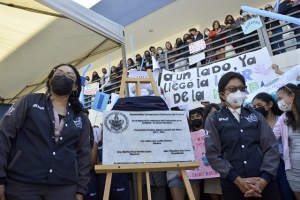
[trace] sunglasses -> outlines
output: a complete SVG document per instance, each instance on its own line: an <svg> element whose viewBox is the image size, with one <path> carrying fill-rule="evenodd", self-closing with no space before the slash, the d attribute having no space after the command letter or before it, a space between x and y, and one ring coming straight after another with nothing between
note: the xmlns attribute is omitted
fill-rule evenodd
<svg viewBox="0 0 300 200"><path fill-rule="evenodd" d="M238 92L236 91L239 90L242 92L246 92L247 88L247 86L237 86L239 87L235 86L230 86L226 88L223 90L228 90L232 93Z"/></svg>
<svg viewBox="0 0 300 200"><path fill-rule="evenodd" d="M54 69L54 75L52 76L61 76L65 75L66 77L71 79L75 81L76 77L75 73L71 72L64 72L60 70L56 69L55 71Z"/></svg>

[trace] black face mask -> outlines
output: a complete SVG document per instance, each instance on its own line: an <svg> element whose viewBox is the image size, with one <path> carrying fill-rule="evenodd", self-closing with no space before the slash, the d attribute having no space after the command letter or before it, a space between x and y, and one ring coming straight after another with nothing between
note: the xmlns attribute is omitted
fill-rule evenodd
<svg viewBox="0 0 300 200"><path fill-rule="evenodd" d="M199 128L199 126L200 128L203 122L202 119L195 119L193 120L192 121L192 126L197 127Z"/></svg>
<svg viewBox="0 0 300 200"><path fill-rule="evenodd" d="M136 61L142 61L142 58L140 57L136 57Z"/></svg>
<svg viewBox="0 0 300 200"><path fill-rule="evenodd" d="M266 110L265 110L264 106L262 106L260 107L255 109L256 111L260 113L265 117L268 115L268 111Z"/></svg>
<svg viewBox="0 0 300 200"><path fill-rule="evenodd" d="M63 75L64 76L53 76L53 77L50 84L51 91L60 96L63 95L67 95L71 94L72 90L73 90L74 82L72 79L68 78Z"/></svg>

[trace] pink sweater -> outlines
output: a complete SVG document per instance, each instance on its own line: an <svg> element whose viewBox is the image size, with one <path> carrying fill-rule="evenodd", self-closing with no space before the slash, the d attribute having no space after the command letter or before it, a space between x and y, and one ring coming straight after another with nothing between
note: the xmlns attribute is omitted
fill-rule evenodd
<svg viewBox="0 0 300 200"><path fill-rule="evenodd" d="M291 170L291 165L289 153L289 147L288 130L288 126L284 123L286 118L286 114L285 113L281 115L276 124L274 127L273 131L277 139L282 138L283 150L283 159L285 163L285 170Z"/></svg>

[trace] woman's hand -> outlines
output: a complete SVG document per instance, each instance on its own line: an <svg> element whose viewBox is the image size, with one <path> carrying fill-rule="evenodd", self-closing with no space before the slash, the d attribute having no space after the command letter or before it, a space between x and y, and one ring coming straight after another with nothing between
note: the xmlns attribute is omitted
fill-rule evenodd
<svg viewBox="0 0 300 200"><path fill-rule="evenodd" d="M251 195L257 197L259 197L262 190L255 185L260 179L261 178L257 177L245 178L237 177L234 182L234 184L236 184L243 193L249 192L247 194L247 195Z"/></svg>

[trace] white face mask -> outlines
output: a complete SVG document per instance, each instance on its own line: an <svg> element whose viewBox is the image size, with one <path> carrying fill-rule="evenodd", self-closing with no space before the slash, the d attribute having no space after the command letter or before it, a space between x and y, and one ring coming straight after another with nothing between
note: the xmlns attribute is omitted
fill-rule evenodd
<svg viewBox="0 0 300 200"><path fill-rule="evenodd" d="M210 31L206 31L205 34L206 35L208 36L209 32Z"/></svg>
<svg viewBox="0 0 300 200"><path fill-rule="evenodd" d="M244 17L248 15L248 12L243 12L242 15Z"/></svg>
<svg viewBox="0 0 300 200"><path fill-rule="evenodd" d="M161 50L158 51L161 55L163 51Z"/></svg>
<svg viewBox="0 0 300 200"><path fill-rule="evenodd" d="M247 97L246 98L246 94L245 92L241 92L239 89L238 91L234 93L229 93L231 94L227 95L227 97L226 101L232 106L236 107L240 107L244 102Z"/></svg>
<svg viewBox="0 0 300 200"><path fill-rule="evenodd" d="M286 104L285 100L289 98L288 96L286 99L281 99L283 100L278 101L278 106L281 111L286 112L291 111L292 107L292 103L288 105L289 104Z"/></svg>

